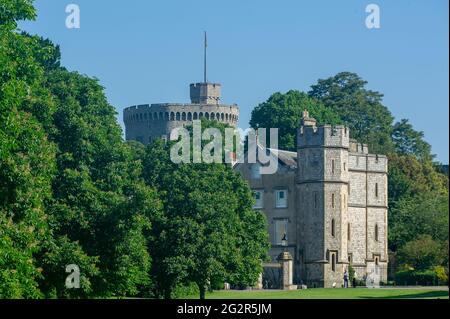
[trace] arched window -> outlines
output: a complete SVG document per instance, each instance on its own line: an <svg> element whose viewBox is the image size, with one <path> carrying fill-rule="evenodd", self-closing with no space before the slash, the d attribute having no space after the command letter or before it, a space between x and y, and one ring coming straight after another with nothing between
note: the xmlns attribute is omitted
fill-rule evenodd
<svg viewBox="0 0 450 319"><path fill-rule="evenodd" d="M185 121L186 121L186 114L184 111L182 114L182 120Z"/></svg>
<svg viewBox="0 0 450 319"><path fill-rule="evenodd" d="M221 120L224 121L224 113L221 113Z"/></svg>
<svg viewBox="0 0 450 319"><path fill-rule="evenodd" d="M159 119L163 119L163 112L160 112L159 115Z"/></svg>
<svg viewBox="0 0 450 319"><path fill-rule="evenodd" d="M191 121L192 119L192 113L190 112L189 111L187 117L188 121Z"/></svg>
<svg viewBox="0 0 450 319"><path fill-rule="evenodd" d="M197 112L194 112L193 115L193 120L197 120L198 118Z"/></svg>
<svg viewBox="0 0 450 319"><path fill-rule="evenodd" d="M180 121L181 117L180 118L180 114L178 111L176 114L176 120L179 121Z"/></svg>
<svg viewBox="0 0 450 319"><path fill-rule="evenodd" d="M169 120L169 114L167 111L165 114L165 119L168 120Z"/></svg>
<svg viewBox="0 0 450 319"><path fill-rule="evenodd" d="M225 114L225 118L228 123L229 117L229 115L227 114Z"/></svg>
<svg viewBox="0 0 450 319"><path fill-rule="evenodd" d="M335 235L335 221L336 220L332 219L331 224L331 234L333 238Z"/></svg>
<svg viewBox="0 0 450 319"><path fill-rule="evenodd" d="M171 112L170 115L170 120L173 121L175 120L175 116L174 112Z"/></svg>
<svg viewBox="0 0 450 319"><path fill-rule="evenodd" d="M376 223L374 232L375 240L375 241L379 241L379 234L378 223L377 225Z"/></svg>
<svg viewBox="0 0 450 319"><path fill-rule="evenodd" d="M209 119L209 113L206 112L205 115L205 117L208 121Z"/></svg>
<svg viewBox="0 0 450 319"><path fill-rule="evenodd" d="M211 120L214 120L215 118L215 113L211 113Z"/></svg>
<svg viewBox="0 0 450 319"><path fill-rule="evenodd" d="M203 118L203 116L204 116L202 112L200 112L199 115L199 119Z"/></svg>
<svg viewBox="0 0 450 319"><path fill-rule="evenodd" d="M216 113L216 119L219 120L220 120L220 113Z"/></svg>

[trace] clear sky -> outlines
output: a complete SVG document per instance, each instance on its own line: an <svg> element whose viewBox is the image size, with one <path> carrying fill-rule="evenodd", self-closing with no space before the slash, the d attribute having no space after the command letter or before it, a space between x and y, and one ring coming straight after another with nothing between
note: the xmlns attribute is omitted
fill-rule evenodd
<svg viewBox="0 0 450 319"><path fill-rule="evenodd" d="M208 31L208 80L223 84L223 103L238 103L241 113L239 127L247 128L251 110L275 92L296 89L305 91L320 78L326 78L342 71L356 72L369 82L368 87L385 95L384 101L397 119L408 118L417 130L424 131L426 139L441 162L448 163L449 145L449 83L448 0L388 0L384 1L342 0L279 0L232 0L222 1L200 0L131 0L125 1L113 0L35 0L39 15L37 21L21 23L20 28L47 37L61 46L63 66L99 78L112 105L117 108L119 120L122 126L122 109L130 105L165 102L189 102L189 83L202 81L203 30ZM366 29L366 6L372 2L380 6L381 29ZM81 16L81 29L67 29L65 7L71 3L79 5Z"/></svg>

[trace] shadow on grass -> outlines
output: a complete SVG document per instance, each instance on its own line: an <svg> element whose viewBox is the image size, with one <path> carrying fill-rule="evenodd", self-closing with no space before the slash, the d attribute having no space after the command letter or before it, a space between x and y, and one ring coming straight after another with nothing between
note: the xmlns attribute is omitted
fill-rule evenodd
<svg viewBox="0 0 450 319"><path fill-rule="evenodd" d="M449 292L447 291L430 291L426 292L422 292L407 294L402 295L382 296L377 297L367 296L362 297L360 298L367 299L413 299L434 298L448 298L449 296Z"/></svg>

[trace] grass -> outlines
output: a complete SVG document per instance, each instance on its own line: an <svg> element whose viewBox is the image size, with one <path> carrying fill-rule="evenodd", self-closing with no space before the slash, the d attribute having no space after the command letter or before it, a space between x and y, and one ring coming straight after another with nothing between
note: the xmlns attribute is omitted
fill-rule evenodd
<svg viewBox="0 0 450 319"><path fill-rule="evenodd" d="M238 291L234 290L228 291L216 291L211 293L207 293L206 298L209 299L449 299L449 292L444 286L442 289L412 288L405 289L399 288L392 289L386 288L373 289L361 288L337 289L317 288L313 289L286 291L275 290L271 291L265 290L259 291L255 290L251 291ZM187 299L198 299L198 296L192 296Z"/></svg>

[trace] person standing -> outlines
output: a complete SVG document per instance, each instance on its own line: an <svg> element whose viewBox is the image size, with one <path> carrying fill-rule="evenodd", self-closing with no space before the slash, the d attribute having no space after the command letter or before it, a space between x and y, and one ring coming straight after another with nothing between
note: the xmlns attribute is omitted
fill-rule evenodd
<svg viewBox="0 0 450 319"><path fill-rule="evenodd" d="M347 269L345 269L344 274L344 288L348 288L348 283L349 277Z"/></svg>

